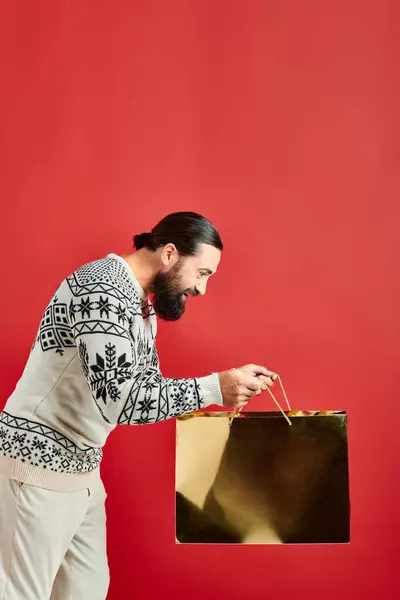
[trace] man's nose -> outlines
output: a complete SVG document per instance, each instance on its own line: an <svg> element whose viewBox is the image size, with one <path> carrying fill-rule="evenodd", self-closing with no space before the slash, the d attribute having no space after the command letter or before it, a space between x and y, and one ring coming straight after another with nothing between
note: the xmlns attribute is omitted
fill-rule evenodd
<svg viewBox="0 0 400 600"><path fill-rule="evenodd" d="M206 291L207 283L204 281L197 285L195 289L197 290L199 294L204 295L205 295Z"/></svg>

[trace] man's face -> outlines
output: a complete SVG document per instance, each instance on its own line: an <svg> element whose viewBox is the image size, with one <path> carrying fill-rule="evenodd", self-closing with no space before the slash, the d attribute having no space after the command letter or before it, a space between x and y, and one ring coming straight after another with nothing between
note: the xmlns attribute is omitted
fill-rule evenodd
<svg viewBox="0 0 400 600"><path fill-rule="evenodd" d="M154 310L159 317L167 321L175 321L182 317L184 313L187 301L190 296L204 295L209 277L216 272L221 256L221 252L216 248L212 246L202 244L199 249L196 255L188 257L181 257L173 265L166 269L159 272L154 279L152 284L153 302Z"/></svg>

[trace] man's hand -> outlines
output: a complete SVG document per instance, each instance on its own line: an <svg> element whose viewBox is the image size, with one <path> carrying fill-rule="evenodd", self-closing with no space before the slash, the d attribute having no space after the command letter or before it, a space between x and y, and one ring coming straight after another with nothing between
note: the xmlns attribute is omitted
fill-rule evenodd
<svg viewBox="0 0 400 600"><path fill-rule="evenodd" d="M234 409L240 409L247 405L250 399L259 394L269 386L272 386L278 376L264 367L252 364L248 364L239 368L235 368L219 373L219 380L224 406Z"/></svg>

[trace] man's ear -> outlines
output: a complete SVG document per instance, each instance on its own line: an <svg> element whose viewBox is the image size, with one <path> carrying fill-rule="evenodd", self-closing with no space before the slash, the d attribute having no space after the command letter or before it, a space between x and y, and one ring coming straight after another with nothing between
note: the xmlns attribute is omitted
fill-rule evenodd
<svg viewBox="0 0 400 600"><path fill-rule="evenodd" d="M162 247L161 252L161 259L162 263L165 267L169 267L173 266L178 262L179 258L179 254L176 247L173 243L169 243Z"/></svg>

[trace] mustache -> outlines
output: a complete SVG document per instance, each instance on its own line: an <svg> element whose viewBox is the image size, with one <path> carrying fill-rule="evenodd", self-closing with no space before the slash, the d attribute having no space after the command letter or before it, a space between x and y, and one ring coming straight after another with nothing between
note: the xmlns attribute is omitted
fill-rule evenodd
<svg viewBox="0 0 400 600"><path fill-rule="evenodd" d="M195 289L189 290L191 289L184 291L183 294L190 295L194 297L198 296L199 295L199 291Z"/></svg>

